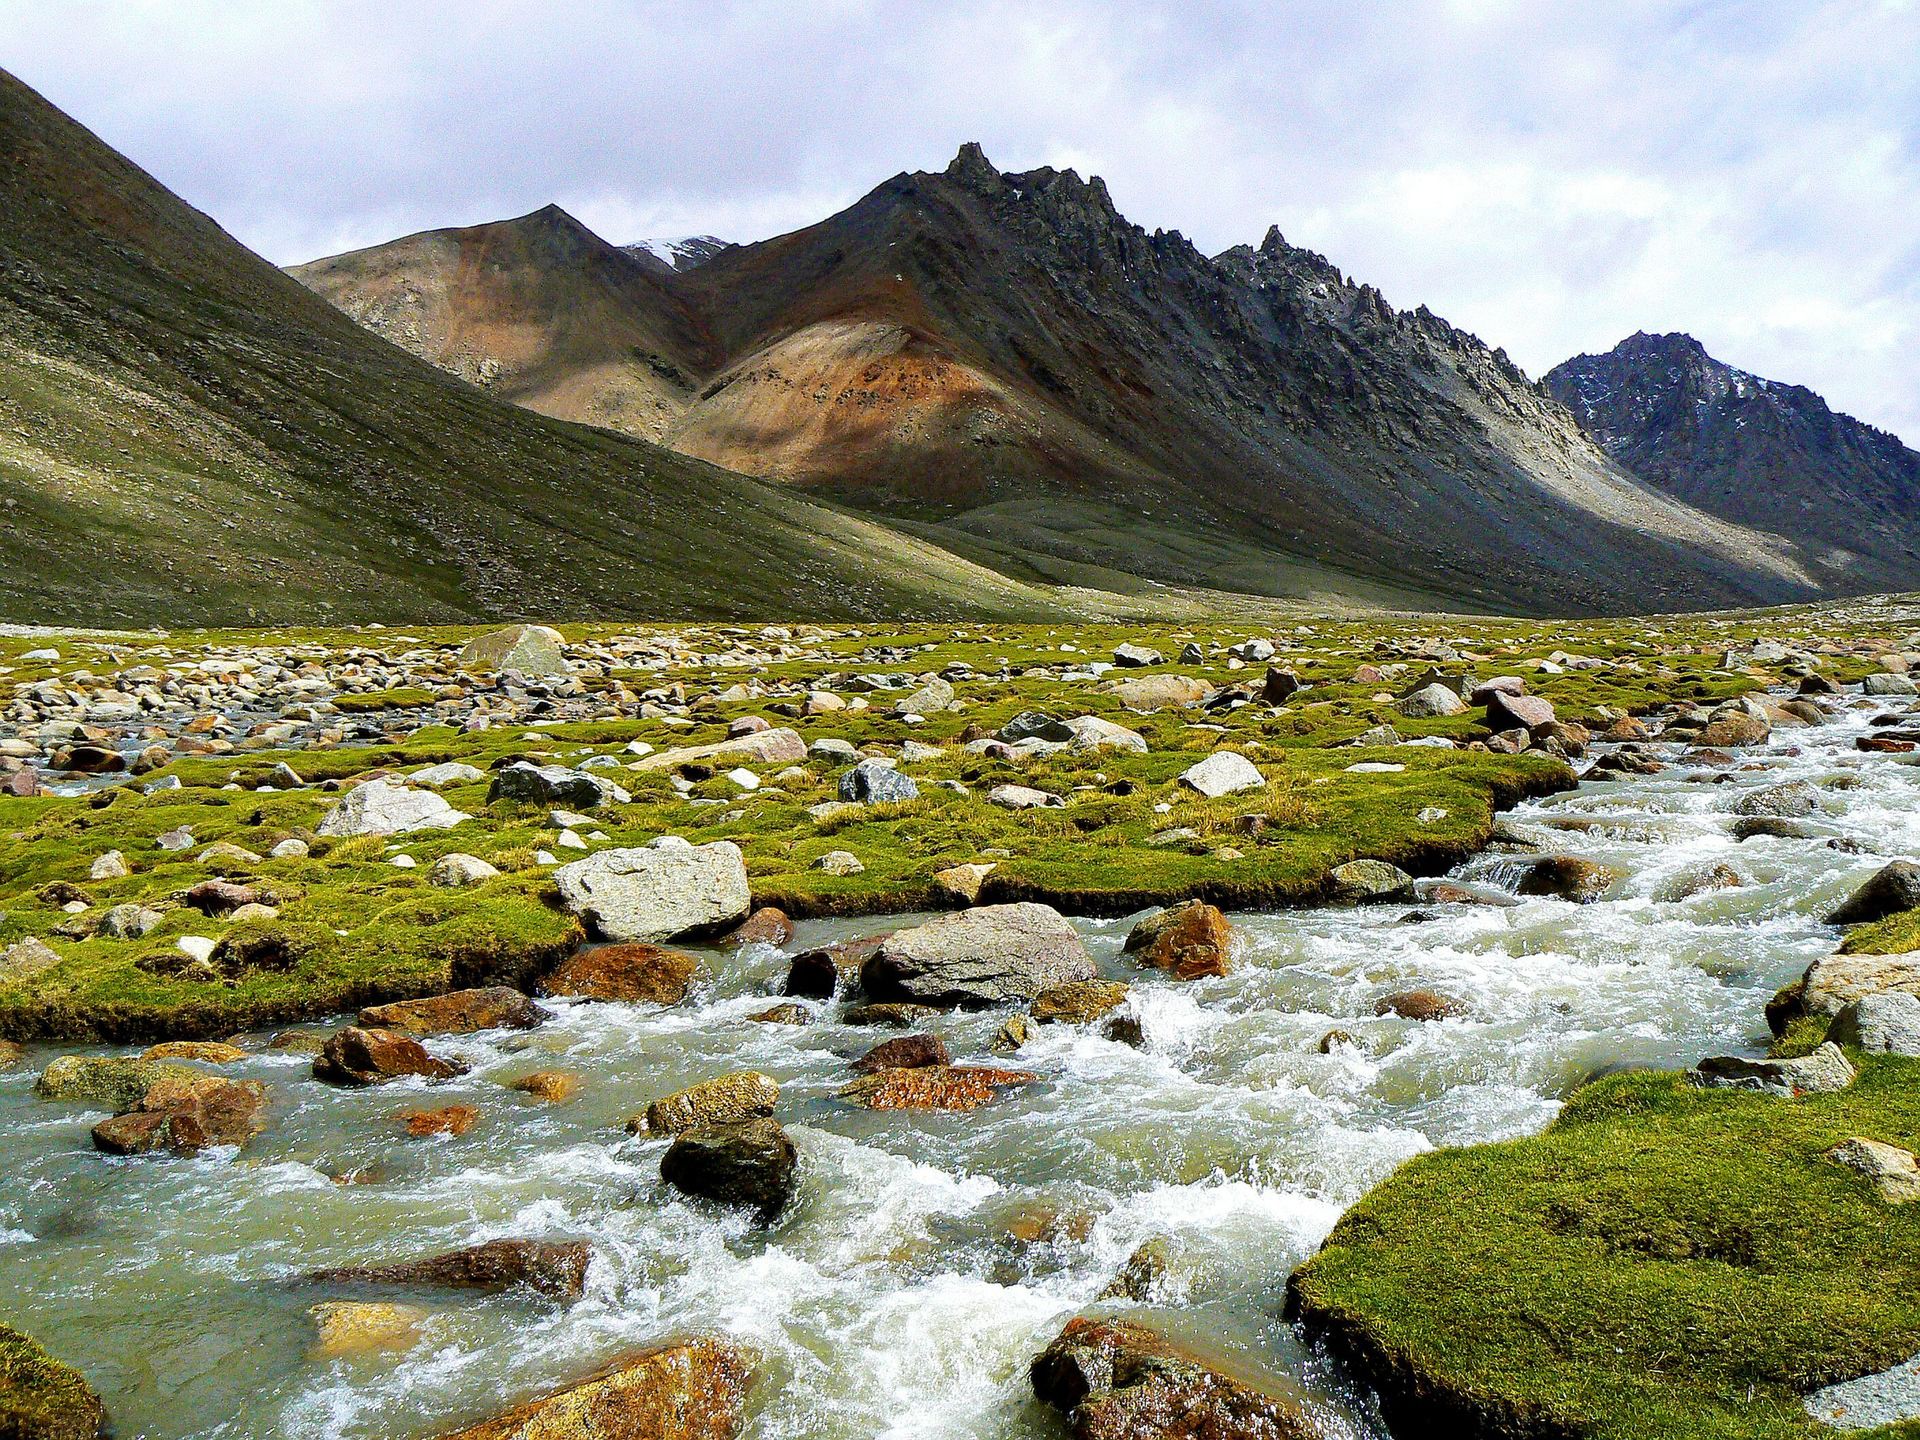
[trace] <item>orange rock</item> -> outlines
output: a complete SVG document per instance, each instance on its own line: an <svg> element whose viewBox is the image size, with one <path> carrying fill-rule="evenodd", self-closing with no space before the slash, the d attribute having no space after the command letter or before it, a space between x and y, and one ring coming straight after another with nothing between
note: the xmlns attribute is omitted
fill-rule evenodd
<svg viewBox="0 0 1920 1440"><path fill-rule="evenodd" d="M701 1337L623 1358L590 1379L508 1411L492 1419L445 1436L441 1440L734 1440L741 1429L746 1398L753 1378L754 1358L744 1348L715 1337Z"/></svg>
<svg viewBox="0 0 1920 1440"><path fill-rule="evenodd" d="M480 1113L477 1107L469 1105L453 1105L438 1109L407 1111L401 1115L410 1136L425 1137L440 1135L457 1136L467 1133L477 1121Z"/></svg>
<svg viewBox="0 0 1920 1440"><path fill-rule="evenodd" d="M968 1066L938 1065L906 1069L889 1069L854 1081L839 1092L841 1096L875 1110L917 1110L972 1111L994 1100L1001 1089L1035 1083L1039 1077L1031 1072Z"/></svg>
<svg viewBox="0 0 1920 1440"><path fill-rule="evenodd" d="M691 954L638 942L603 945L582 950L563 962L540 987L543 995L582 998L593 1000L674 1005L686 999L700 964Z"/></svg>
<svg viewBox="0 0 1920 1440"><path fill-rule="evenodd" d="M1193 900L1174 905L1142 920L1129 935L1124 949L1135 953L1141 964L1166 972L1176 979L1187 980L1228 974L1231 959L1232 929L1220 909L1203 901Z"/></svg>
<svg viewBox="0 0 1920 1440"><path fill-rule="evenodd" d="M571 1099L578 1090L579 1081L577 1076L565 1071L538 1071L510 1082L509 1088L547 1103L563 1103Z"/></svg>

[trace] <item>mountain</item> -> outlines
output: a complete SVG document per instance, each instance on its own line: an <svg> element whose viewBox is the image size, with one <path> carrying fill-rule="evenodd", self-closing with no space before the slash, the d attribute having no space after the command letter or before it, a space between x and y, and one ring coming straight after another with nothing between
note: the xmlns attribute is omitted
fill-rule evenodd
<svg viewBox="0 0 1920 1440"><path fill-rule="evenodd" d="M887 527L636 440L506 406L377 338L236 241L13 77L0 71L0 539L0 615L11 621L165 624L646 615L652 617L1057 612L1053 598ZM506 268L522 274L557 262L591 274L609 249L548 214ZM631 345L669 356L705 342L667 300L652 330L634 324L610 297L602 320ZM503 324L487 341L513 355L514 327Z"/></svg>
<svg viewBox="0 0 1920 1440"><path fill-rule="evenodd" d="M1208 258L1177 232L1148 233L1121 217L1101 181L1047 168L1003 175L971 144L941 173L900 174L831 219L774 240L726 248L692 269L655 277L683 311L637 286L625 286L637 326L689 314L706 348L675 352L694 380L661 439L688 455L848 501L1018 573L1072 580L1120 573L1264 594L1344 594L1397 603L1487 609L1642 610L1794 598L1815 588L1790 545L1708 516L1646 488L1589 439L1568 414L1503 356L1424 310L1403 311L1279 235ZM403 330L382 323L380 333L411 346ZM355 314L367 303L331 290Z"/></svg>
<svg viewBox="0 0 1920 1440"><path fill-rule="evenodd" d="M690 270L730 247L730 243L710 235L664 239L647 240L621 246L622 251L657 273L669 273Z"/></svg>
<svg viewBox="0 0 1920 1440"><path fill-rule="evenodd" d="M1580 355L1549 371L1544 382L1609 454L1659 490L1717 516L1800 541L1831 584L1848 589L1911 589L1920 575L1920 454L1889 433L1832 410L1820 396L1803 387L1765 380L1715 360L1691 335L1637 333L1602 355Z"/></svg>

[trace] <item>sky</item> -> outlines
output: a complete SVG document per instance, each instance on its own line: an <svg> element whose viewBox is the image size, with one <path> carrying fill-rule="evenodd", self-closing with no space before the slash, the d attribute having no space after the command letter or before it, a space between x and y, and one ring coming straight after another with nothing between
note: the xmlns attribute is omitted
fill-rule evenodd
<svg viewBox="0 0 1920 1440"><path fill-rule="evenodd" d="M1209 253L1259 239L1271 223L1405 308L1423 303L1540 373L1571 354L1604 350L1635 330L1687 330L1729 364L1820 391L1833 405L1920 444L1920 0L981 0L458 1L0 0L0 62L271 260L289 264L433 227L504 218L556 201L611 241L711 232L733 241L763 238L821 220L898 171L941 168L971 138L1005 171L1050 164L1104 177L1121 212L1148 228L1179 229Z"/></svg>

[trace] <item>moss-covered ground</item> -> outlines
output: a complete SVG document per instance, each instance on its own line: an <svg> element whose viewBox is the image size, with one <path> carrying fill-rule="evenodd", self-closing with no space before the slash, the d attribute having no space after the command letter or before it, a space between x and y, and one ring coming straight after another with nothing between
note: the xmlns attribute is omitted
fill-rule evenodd
<svg viewBox="0 0 1920 1440"><path fill-rule="evenodd" d="M1561 760L1465 747L1486 731L1483 711L1424 721L1398 716L1391 699L1427 673L1522 674L1571 721L1728 698L1765 683L1766 671L1724 668L1727 649L1781 633L1829 642L1820 667L1843 680L1865 668L1872 648L1831 617L1778 616L1572 625L1447 619L1340 620L1280 631L1276 659L1309 687L1280 705L1128 712L1109 682L1165 672L1256 686L1265 666L1230 667L1222 646L1273 630L1245 624L845 628L813 635L798 658L737 660L755 630L674 631L679 659L664 668L590 670L584 719L555 724L522 721L469 732L454 723L471 710L449 667L421 667L410 683L336 700L344 721L380 728L378 740L278 751L242 737L235 753L182 757L138 780L75 796L0 799L0 945L37 935L62 957L57 968L0 990L0 1036L116 1039L213 1035L492 978L529 980L580 939L535 854L572 858L544 810L488 800L485 780L441 792L473 821L398 839L320 840L315 827L340 796L321 785L458 759L486 771L517 757L574 766L598 755L632 765L631 741L662 749L716 742L744 714L895 757L909 739L939 750L903 767L921 786L918 800L818 817L809 810L835 798L842 761L753 765L761 785L744 790L719 765L682 767L684 794L666 770L607 769L635 798L595 813L595 849L668 835L740 844L758 901L801 915L892 912L947 903L930 878L948 865L993 862L982 900L1045 899L1070 912L1111 914L1196 895L1236 908L1316 902L1334 865L1366 855L1434 874L1485 844L1496 808L1572 782ZM1140 732L1150 751L1054 755L1015 765L965 752L962 733L993 732L1020 711L1103 715ZM473 630L212 632L166 638L167 663L236 647L298 659L387 647L395 656L465 639ZM60 662L23 659L42 640L0 640L3 687L148 661L153 645L125 637L93 646L71 639ZM913 724L891 712L898 692L861 692L855 675L878 671L956 673L957 707ZM280 916L235 927L177 903L182 891L217 871L263 888ZM1264 789L1207 801L1177 782L1182 770L1215 749L1239 750L1262 769ZM506 873L473 889L440 890L426 879L436 857L454 851L478 855ZM1158 646L1169 663L1092 678L1070 674L1127 639ZM93 933L106 909L132 901L163 911L162 924L139 940ZM984 802L987 790L1006 781L1050 791L1065 805L1016 813ZM219 981L180 975L181 936L221 940ZM1462 749L1349 744L1382 721L1405 737L1448 736ZM287 837L309 841L311 854L284 859L201 858L218 841L261 857ZM812 688L869 704L814 715L797 702ZM622 717L611 696L669 695L652 718ZM95 882L90 867L107 850L121 851L133 873ZM863 872L833 876L815 863L836 849L854 853ZM307 783L295 790L260 790L283 760ZM609 641L613 626L566 627L577 646ZM1435 663L1421 651L1451 636L1461 658ZM194 839L184 850L162 850L157 837L184 826ZM1171 659L1189 642L1205 652L1194 664ZM1368 663L1388 668L1386 679L1354 677ZM1592 669L1565 663L1565 652L1603 662ZM1362 761L1402 768L1355 773Z"/></svg>
<svg viewBox="0 0 1920 1440"><path fill-rule="evenodd" d="M1438 1152L1412 1161L1345 1215L1324 1248L1292 1281L1291 1308L1380 1383L1406 1434L1636 1440L1784 1440L1832 1433L1803 1410L1804 1393L1901 1363L1920 1347L1920 1206L1889 1206L1869 1180L1826 1157L1828 1149L1855 1135L1920 1148L1920 1062L1854 1055L1862 1074L1846 1092L1792 1098L1693 1087L1676 1073L1625 1074L1580 1090L1548 1132L1522 1142ZM1920 1433L1911 1425L1872 1432L1887 1439Z"/></svg>
<svg viewBox="0 0 1920 1440"><path fill-rule="evenodd" d="M94 1440L105 1422L104 1408L78 1372L52 1358L40 1345L4 1324L0 1324L0 1436L31 1440Z"/></svg>

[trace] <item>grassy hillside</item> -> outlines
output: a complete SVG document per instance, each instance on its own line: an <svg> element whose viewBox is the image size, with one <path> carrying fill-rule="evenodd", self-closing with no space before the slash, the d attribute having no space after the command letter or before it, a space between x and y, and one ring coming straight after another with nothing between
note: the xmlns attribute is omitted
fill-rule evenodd
<svg viewBox="0 0 1920 1440"><path fill-rule="evenodd" d="M0 415L0 616L10 621L203 623L585 614L678 616L1053 613L1054 596L867 521L645 444L502 406L371 335L238 243L11 76L0 79Z"/></svg>

